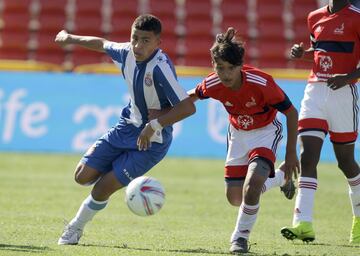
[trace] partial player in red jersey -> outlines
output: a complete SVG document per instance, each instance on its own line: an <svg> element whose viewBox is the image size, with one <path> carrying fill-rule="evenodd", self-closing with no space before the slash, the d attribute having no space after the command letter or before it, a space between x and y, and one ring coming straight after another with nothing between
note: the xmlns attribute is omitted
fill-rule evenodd
<svg viewBox="0 0 360 256"><path fill-rule="evenodd" d="M297 174L299 167L296 151L297 129L297 111L287 96L275 82L271 76L260 70L243 64L244 52L243 44L235 38L235 29L229 28L226 33L218 35L215 42L210 51L215 72L210 74L193 90L188 93L195 99L213 98L221 102L229 114L228 151L225 166L226 195L229 202L235 206L240 206L236 226L231 238L231 244L230 251L234 253L248 253L248 241L250 233L256 220L259 207L260 194L273 187L285 187L289 186L294 189L292 178L293 173ZM282 171L278 170L274 171L275 154L279 143L282 137L282 125L276 117L278 110L287 117L287 140L285 162L281 167Z"/></svg>
<svg viewBox="0 0 360 256"><path fill-rule="evenodd" d="M311 47L304 51L303 43L295 44L291 50L291 58L309 60L313 62L313 68L310 74L301 105L298 128L299 132L301 172L299 179L299 188L296 200L293 221L293 227L285 227L280 231L284 237L291 240L298 239L305 241L312 241L316 238L312 223L314 197L317 186L317 167L324 138L329 133L339 167L346 177L349 185L349 192L353 213L353 223L349 243L360 244L360 170L354 156L355 144L358 134L358 89L355 83L360 76L360 70L357 66L360 60L360 9L352 5L346 0L330 0L328 5L312 12L308 16L308 28L310 32Z"/></svg>

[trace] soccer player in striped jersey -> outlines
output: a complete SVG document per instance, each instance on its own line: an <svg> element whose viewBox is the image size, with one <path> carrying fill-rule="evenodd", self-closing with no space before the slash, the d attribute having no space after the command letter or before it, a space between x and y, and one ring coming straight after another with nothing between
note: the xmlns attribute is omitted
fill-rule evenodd
<svg viewBox="0 0 360 256"><path fill-rule="evenodd" d="M308 16L308 28L310 32L311 47L304 51L303 43L295 44L291 50L291 58L308 60L313 62L313 67L308 80L301 106L299 117L299 129L301 174L298 181L299 188L296 200L292 227L285 227L280 231L284 237L291 240L298 239L305 241L313 241L316 237L312 226L314 198L317 187L317 167L323 142L328 132L330 137L339 167L348 181L350 198L353 214L353 223L349 243L360 244L360 170L354 156L355 143L358 133L358 89L355 83L360 76L360 70L357 66L360 60L360 9L352 5L346 0L329 0L328 5L312 12Z"/></svg>
<svg viewBox="0 0 360 256"><path fill-rule="evenodd" d="M299 165L296 152L297 128L297 111L287 96L276 83L270 75L254 67L243 65L244 49L242 42L236 39L234 29L229 27L226 33L217 35L216 41L210 50L213 64L214 72L210 74L193 90L188 93L195 99L213 98L221 102L229 114L228 151L225 166L226 195L229 203L235 206L240 206L235 229L231 237L231 243L230 252L235 253L248 253L248 241L250 233L256 220L259 207L259 201L261 193L275 186L282 186L287 183L292 184L292 174L298 172ZM282 167L283 171L278 170L275 174L274 168L275 156L278 145L282 137L282 124L276 117L278 111L284 114L287 120L287 140L285 162Z"/></svg>
<svg viewBox="0 0 360 256"><path fill-rule="evenodd" d="M173 64L166 54L160 49L161 21L154 16L145 14L137 17L132 25L130 42L124 43L117 43L108 41L102 38L87 36L81 36L70 34L65 31L59 32L55 40L61 46L72 44L83 46L92 50L107 53L121 70L130 94L130 102L122 111L119 122L93 144L84 155L75 170L75 181L82 185L93 185L91 193L83 202L76 215L66 227L62 235L58 240L58 244L77 244L83 232L85 225L93 218L96 213L105 208L111 195L118 190L128 185L131 180L146 173L166 155L172 140L172 124L185 118L195 112L195 105L183 88L179 85Z"/></svg>

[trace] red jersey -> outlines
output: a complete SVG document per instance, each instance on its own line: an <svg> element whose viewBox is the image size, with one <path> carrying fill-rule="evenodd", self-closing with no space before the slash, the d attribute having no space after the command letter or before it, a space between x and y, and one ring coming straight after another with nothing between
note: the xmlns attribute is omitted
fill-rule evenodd
<svg viewBox="0 0 360 256"><path fill-rule="evenodd" d="M312 12L308 16L308 27L311 34L310 38L312 46L314 50L314 65L309 77L309 82L325 81L334 74L345 74L353 72L355 70L360 59L360 9L352 5L348 5L336 13L331 14L328 10L328 5Z"/></svg>
<svg viewBox="0 0 360 256"><path fill-rule="evenodd" d="M240 88L236 90L233 90L223 85L216 73L209 74L202 82L197 85L195 92L197 96L201 99L209 98L210 97L220 101L223 105L229 114L229 121L236 129L245 130L250 130L260 128L266 126L274 120L278 110L284 113L293 107L291 102L287 96L275 82L271 76L258 69L244 65L241 71L242 75L242 84Z"/></svg>

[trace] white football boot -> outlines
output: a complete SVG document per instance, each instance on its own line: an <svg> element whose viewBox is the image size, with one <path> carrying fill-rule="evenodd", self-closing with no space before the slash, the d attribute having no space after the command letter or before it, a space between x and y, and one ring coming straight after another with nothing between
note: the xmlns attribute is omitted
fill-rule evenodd
<svg viewBox="0 0 360 256"><path fill-rule="evenodd" d="M70 226L72 225L67 225L64 230L63 234L61 236L58 241L58 245L77 245L84 231L78 228Z"/></svg>

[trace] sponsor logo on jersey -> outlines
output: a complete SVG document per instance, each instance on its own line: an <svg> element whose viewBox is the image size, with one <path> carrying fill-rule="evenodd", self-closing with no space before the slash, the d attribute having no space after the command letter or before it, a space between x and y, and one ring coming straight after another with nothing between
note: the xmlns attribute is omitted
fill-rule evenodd
<svg viewBox="0 0 360 256"><path fill-rule="evenodd" d="M255 100L252 96L251 98L251 101L247 102L246 102L245 106L248 108L250 108L257 105Z"/></svg>
<svg viewBox="0 0 360 256"><path fill-rule="evenodd" d="M152 77L150 72L146 73L145 77L144 81L145 79L145 85L150 87L151 85L152 87L153 82Z"/></svg>
<svg viewBox="0 0 360 256"><path fill-rule="evenodd" d="M240 127L244 128L242 129L246 129L250 126L253 125L254 121L252 117L248 115L239 115L237 119L237 121Z"/></svg>
<svg viewBox="0 0 360 256"><path fill-rule="evenodd" d="M332 59L331 60L330 56L320 56L320 66L324 72L325 72L332 68L333 64Z"/></svg>
<svg viewBox="0 0 360 256"><path fill-rule="evenodd" d="M335 27L334 34L341 35L344 33L344 23L342 23L340 27L336 28Z"/></svg>

